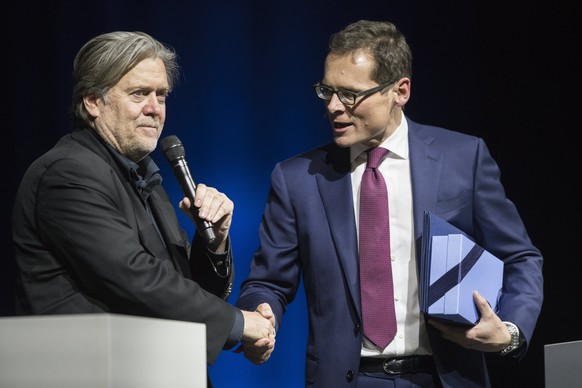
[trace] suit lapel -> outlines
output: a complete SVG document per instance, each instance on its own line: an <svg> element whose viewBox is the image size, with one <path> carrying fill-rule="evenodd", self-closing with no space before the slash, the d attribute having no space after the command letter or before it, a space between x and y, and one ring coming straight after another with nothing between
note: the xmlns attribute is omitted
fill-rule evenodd
<svg viewBox="0 0 582 388"><path fill-rule="evenodd" d="M357 237L354 217L349 157L349 149L344 149L331 145L323 163L322 173L316 176L319 191L335 247L346 285L349 291L352 300L350 302L360 317L360 296L358 276L358 258Z"/></svg>
<svg viewBox="0 0 582 388"><path fill-rule="evenodd" d="M189 243L182 234L179 228L179 223L176 217L175 210L161 185L153 191L150 196L149 204L156 221L161 234L166 242L169 253L176 269L186 277L191 278L188 260L189 257L188 248ZM167 258L167 250L165 253Z"/></svg>
<svg viewBox="0 0 582 388"><path fill-rule="evenodd" d="M318 187L337 254L344 278L358 316L361 316L360 295L358 275L358 251L353 206L351 178L350 173L349 150L340 148L332 144L328 148L328 152L322 161L322 173L316 176ZM419 125L409 120L409 136L410 162L413 197L414 227L415 237L419 242L423 229L424 211L435 208L439 179L442 167L442 158L441 153L430 146L434 137L423 137L419 132Z"/></svg>
<svg viewBox="0 0 582 388"><path fill-rule="evenodd" d="M423 138L419 135L419 125L409 120L409 151L413 201L414 225L414 232L417 256L419 259L421 252L423 227L424 223L424 211L435 208L437 196L439 180L441 175L442 163L442 157L440 151L435 150L429 145L434 139L433 137ZM417 259L417 267L421 261Z"/></svg>
<svg viewBox="0 0 582 388"><path fill-rule="evenodd" d="M159 197L157 193L160 187L156 188L150 195L150 199L149 203L153 216L156 219L157 229L151 216L146 209L135 186L121 175L121 171L115 162L111 166L117 171L121 181L131 201L141 245L153 256L161 259L172 260L175 268L181 273L181 267L173 258L169 252L170 248L165 245L177 240L175 239L169 240L165 232L168 229L165 224L165 217L159 216L168 212L168 209L160 209L157 204L159 201L153 199ZM173 208L169 210L173 214Z"/></svg>
<svg viewBox="0 0 582 388"><path fill-rule="evenodd" d="M155 200L150 201L152 211L159 225L160 231L170 246L166 250L166 246L155 226L151 217L148 213L129 177L122 171L107 149L104 143L92 129L86 128L73 131L71 137L106 161L116 173L120 183L126 192L131 202L141 245L153 256L163 259L172 260L176 269L181 272L185 271L183 261L187 261L188 254L183 244L176 244L181 238L176 230L177 220L175 224L168 220L169 215L175 216L175 211L165 193L161 187L157 188L150 197ZM132 222L130 214L126 214L128 222ZM179 245L182 248L179 253L175 245ZM161 190L165 195L158 194ZM172 252L171 256L168 251ZM186 274L190 273L189 269ZM162 197L167 200L160 199Z"/></svg>

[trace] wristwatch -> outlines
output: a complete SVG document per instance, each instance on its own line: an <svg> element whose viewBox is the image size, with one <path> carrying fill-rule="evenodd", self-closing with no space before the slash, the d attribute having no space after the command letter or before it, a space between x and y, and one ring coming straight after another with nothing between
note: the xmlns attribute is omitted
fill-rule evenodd
<svg viewBox="0 0 582 388"><path fill-rule="evenodd" d="M520 335L518 327L514 324L510 322L503 322L506 326L511 336L511 341L509 345L500 352L501 355L506 355L510 353L520 347L521 343L520 340Z"/></svg>

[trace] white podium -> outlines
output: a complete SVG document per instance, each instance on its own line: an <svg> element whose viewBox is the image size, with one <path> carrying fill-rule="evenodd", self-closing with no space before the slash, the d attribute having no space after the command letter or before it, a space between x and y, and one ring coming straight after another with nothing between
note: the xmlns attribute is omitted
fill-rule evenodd
<svg viewBox="0 0 582 388"><path fill-rule="evenodd" d="M582 386L582 340L551 344L544 345L545 388L578 388Z"/></svg>
<svg viewBox="0 0 582 388"><path fill-rule="evenodd" d="M83 314L79 315L61 315L0 318L0 387L54 388L151 388L170 387L207 388L206 341L206 329L204 324L112 314Z"/></svg>

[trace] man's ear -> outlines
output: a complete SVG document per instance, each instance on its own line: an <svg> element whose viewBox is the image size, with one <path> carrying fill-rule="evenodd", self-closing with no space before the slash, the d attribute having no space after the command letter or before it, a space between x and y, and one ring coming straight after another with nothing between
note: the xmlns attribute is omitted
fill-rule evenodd
<svg viewBox="0 0 582 388"><path fill-rule="evenodd" d="M83 97L83 101L85 108L90 115L95 118L99 116L100 116L100 108L98 104L98 100L101 99L97 97L94 95L90 95L92 96L87 96Z"/></svg>
<svg viewBox="0 0 582 388"><path fill-rule="evenodd" d="M398 106L403 107L407 103L410 97L411 87L411 82L409 78L405 77L399 80L393 88L394 93L396 93L395 100Z"/></svg>

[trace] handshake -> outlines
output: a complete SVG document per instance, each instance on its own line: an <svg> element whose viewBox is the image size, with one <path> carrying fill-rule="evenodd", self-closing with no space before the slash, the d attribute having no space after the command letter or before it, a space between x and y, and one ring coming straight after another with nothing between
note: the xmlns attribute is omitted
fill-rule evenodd
<svg viewBox="0 0 582 388"><path fill-rule="evenodd" d="M234 351L238 353L244 352L245 357L255 364L260 365L268 360L275 347L275 328L276 320L269 303L263 303L258 306L254 312L248 311L242 311L244 319L244 324L243 335L240 346Z"/></svg>

